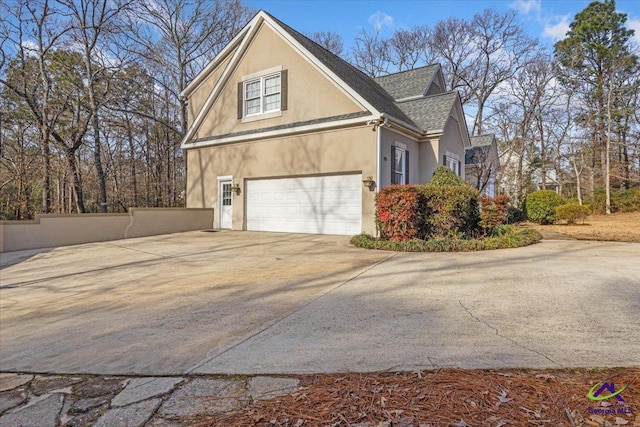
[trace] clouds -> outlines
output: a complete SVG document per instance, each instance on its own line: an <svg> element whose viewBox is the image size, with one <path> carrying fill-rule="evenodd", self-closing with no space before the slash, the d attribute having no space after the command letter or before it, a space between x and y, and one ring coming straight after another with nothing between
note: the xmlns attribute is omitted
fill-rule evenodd
<svg viewBox="0 0 640 427"><path fill-rule="evenodd" d="M640 19L628 19L627 22L627 28L632 29L636 32L635 33L633 37L636 43L640 45Z"/></svg>
<svg viewBox="0 0 640 427"><path fill-rule="evenodd" d="M391 27L393 24L394 18L386 13L378 11L371 15L368 20L371 25L377 30L375 31L381 31L383 27Z"/></svg>
<svg viewBox="0 0 640 427"><path fill-rule="evenodd" d="M572 15L571 14L563 15L550 14L545 11L542 6L542 0L514 0L509 6L524 16L532 17L539 25L543 27L541 36L549 39L553 42L563 39L570 28L569 25Z"/></svg>
<svg viewBox="0 0 640 427"><path fill-rule="evenodd" d="M561 39L565 38L566 34L570 29L570 23L571 15L555 16L553 20L558 21L554 24L548 23L544 25L542 36L549 38L555 42Z"/></svg>
<svg viewBox="0 0 640 427"><path fill-rule="evenodd" d="M511 8L516 10L520 13L524 15L528 15L533 12L537 15L539 15L541 11L541 0L514 0L510 5Z"/></svg>

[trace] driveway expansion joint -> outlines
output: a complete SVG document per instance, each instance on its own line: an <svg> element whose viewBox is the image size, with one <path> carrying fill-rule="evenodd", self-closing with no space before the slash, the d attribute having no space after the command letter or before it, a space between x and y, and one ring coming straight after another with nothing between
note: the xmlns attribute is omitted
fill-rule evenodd
<svg viewBox="0 0 640 427"><path fill-rule="evenodd" d="M310 300L310 301L295 309L286 315L268 324L264 327L255 332L211 357L207 357L196 365L186 370L185 374L191 374L198 369L207 364L213 361L217 358L239 346L252 339L262 334L274 326L284 321L304 309L308 307L347 284L368 272L374 268L393 258L399 254L397 253L393 253L388 256L368 266L353 276L343 281L332 287L325 292L318 295Z"/></svg>
<svg viewBox="0 0 640 427"><path fill-rule="evenodd" d="M496 335L512 343L516 346L523 349L541 356L559 367L565 367L552 359L546 355L536 350L521 344L514 339L500 333L498 329L485 321L481 319L477 316L459 300L459 304L467 313L473 319L477 322L482 324L494 331Z"/></svg>

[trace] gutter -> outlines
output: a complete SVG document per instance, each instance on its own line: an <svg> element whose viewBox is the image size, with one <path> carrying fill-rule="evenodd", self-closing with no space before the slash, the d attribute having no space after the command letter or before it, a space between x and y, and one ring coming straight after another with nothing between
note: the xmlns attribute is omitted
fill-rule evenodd
<svg viewBox="0 0 640 427"><path fill-rule="evenodd" d="M426 130L418 128L403 121L397 119L391 116L386 113L382 113L380 117L386 121L390 122L408 130L416 134L414 136L420 137L424 136Z"/></svg>

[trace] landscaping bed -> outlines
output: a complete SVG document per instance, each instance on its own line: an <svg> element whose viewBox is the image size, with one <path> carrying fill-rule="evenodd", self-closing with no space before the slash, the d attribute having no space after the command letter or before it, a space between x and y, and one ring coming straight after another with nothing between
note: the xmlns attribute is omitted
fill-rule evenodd
<svg viewBox="0 0 640 427"><path fill-rule="evenodd" d="M347 426L369 427L452 426L458 427L483 426L640 426L640 368L617 369L503 370L473 370L443 369L428 371L371 373L319 374L299 376L302 389L296 393L267 401L255 402L246 408L215 417L199 425L200 427L240 425L253 426ZM586 396L598 382L614 383L616 391L627 385L621 395L623 402L614 397L598 401L591 400Z"/></svg>
<svg viewBox="0 0 640 427"><path fill-rule="evenodd" d="M428 240L412 239L399 242L381 239L365 234L354 236L350 241L354 246L369 249L374 249L413 252L457 252L502 249L520 247L537 243L542 237L535 229L518 227L511 225L505 225L498 228L492 236L474 239L465 239L449 237L432 238Z"/></svg>

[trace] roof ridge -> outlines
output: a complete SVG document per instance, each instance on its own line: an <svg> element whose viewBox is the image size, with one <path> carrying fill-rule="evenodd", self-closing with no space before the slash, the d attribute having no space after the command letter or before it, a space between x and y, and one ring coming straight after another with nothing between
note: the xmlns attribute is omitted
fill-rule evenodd
<svg viewBox="0 0 640 427"><path fill-rule="evenodd" d="M397 75L422 69L431 67L436 66L440 66L442 65L436 62L430 64L410 69L396 72L387 74L383 76L378 76L373 79L387 78L385 77L397 76Z"/></svg>
<svg viewBox="0 0 640 427"><path fill-rule="evenodd" d="M401 104L416 101L427 99L432 99L437 97L441 97L448 96L455 94L457 95L460 93L455 89L453 90L436 94L422 96L411 99L397 101L393 101L397 104Z"/></svg>

